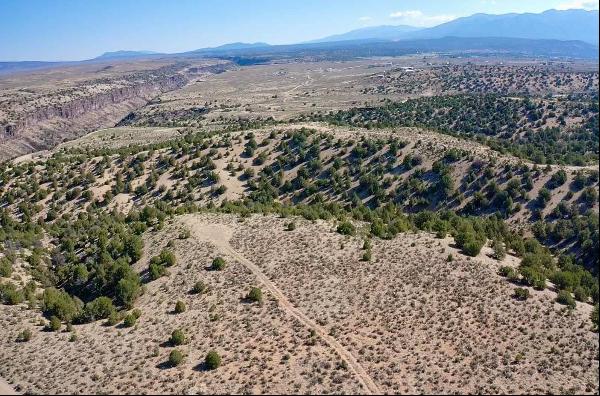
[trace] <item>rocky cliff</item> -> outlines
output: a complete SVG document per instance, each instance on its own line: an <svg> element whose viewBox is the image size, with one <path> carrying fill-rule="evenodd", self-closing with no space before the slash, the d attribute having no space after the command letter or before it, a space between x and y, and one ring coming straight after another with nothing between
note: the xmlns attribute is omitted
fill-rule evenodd
<svg viewBox="0 0 600 396"><path fill-rule="evenodd" d="M72 120L91 112L132 100L140 99L146 101L164 92L179 88L185 84L186 80L182 75L176 75L157 81L143 83L136 85L115 88L108 91L91 96L82 98L78 98L64 104L47 106L38 108L23 115L22 119L13 124L4 125L4 133L5 137L14 137L26 129L34 127L42 122L48 122L55 118L60 118L66 120Z"/></svg>
<svg viewBox="0 0 600 396"><path fill-rule="evenodd" d="M18 101L21 108L12 112L12 119L0 119L0 161L31 152L51 148L63 141L76 138L94 130L113 126L132 111L145 105L149 101L163 93L180 88L188 82L188 75L199 73L218 73L223 71L223 66L217 65L202 67L195 67L191 74L186 64L178 64L151 71L118 77L113 80L101 79L89 82L82 86L64 90L48 94L36 98Z"/></svg>

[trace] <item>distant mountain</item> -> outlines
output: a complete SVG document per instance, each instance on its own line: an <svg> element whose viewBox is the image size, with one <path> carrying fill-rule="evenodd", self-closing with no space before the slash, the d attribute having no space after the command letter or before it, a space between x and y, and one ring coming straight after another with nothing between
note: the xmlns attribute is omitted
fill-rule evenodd
<svg viewBox="0 0 600 396"><path fill-rule="evenodd" d="M251 50L256 49L267 48L271 46L266 43L260 42L252 43L234 42L236 43L230 43L215 47L208 47L195 50L184 53L187 54L203 54L201 55L210 54L218 54L230 52L234 52L244 50Z"/></svg>
<svg viewBox="0 0 600 396"><path fill-rule="evenodd" d="M71 62L56 62L34 61L16 61L14 62L0 62L0 74L5 74L24 71L29 71L57 66L67 65Z"/></svg>
<svg viewBox="0 0 600 396"><path fill-rule="evenodd" d="M234 50L241 49L258 48L271 46L268 44L263 42L247 43L240 42L236 42L234 43L230 43L215 47L202 49L205 50Z"/></svg>
<svg viewBox="0 0 600 396"><path fill-rule="evenodd" d="M313 41L310 43L368 39L391 40L430 39L446 37L505 37L535 39L578 40L598 45L599 23L599 15L597 10L589 11L578 9L572 10L549 10L538 14L530 13L519 14L515 13L498 15L484 14L476 14L458 19L429 28L420 29L415 27L403 25L395 26L379 26L363 28Z"/></svg>
<svg viewBox="0 0 600 396"><path fill-rule="evenodd" d="M314 59L329 60L348 60L362 57L385 56L398 56L410 54L429 53L439 53L457 56L467 56L506 55L510 56L574 58L598 59L598 46L581 41L541 40L503 37L442 37L444 38L407 40L349 40L334 42L310 43L287 45L273 45L268 47L241 49L226 52L205 54L201 53L195 56L211 56L224 59L229 59L237 63L241 60L247 64L260 63L275 59L310 57Z"/></svg>
<svg viewBox="0 0 600 396"><path fill-rule="evenodd" d="M200 54L204 55L209 54L216 54L225 53L231 51L245 50L259 48L269 47L269 44L261 42L251 43L236 42L226 44L216 47L211 47L203 48L187 52L185 54L197 55ZM178 55L176 54L166 54L149 51L115 51L113 52L107 52L97 57L92 59L93 61L108 60L121 60L146 57L158 55Z"/></svg>
<svg viewBox="0 0 600 396"><path fill-rule="evenodd" d="M598 45L599 23L599 14L597 10L589 11L578 9L571 10L550 10L537 14L530 13L518 14L513 13L500 15L478 14L461 18L430 28L407 34L403 37L407 39L436 38L449 36L460 37L508 37L534 39L578 40Z"/></svg>
<svg viewBox="0 0 600 396"><path fill-rule="evenodd" d="M379 39L388 40L395 40L403 38L408 33L413 33L422 29L416 27L405 25L390 26L388 25L381 26L367 27L350 31L346 33L329 36L320 39L309 41L309 43L334 42L342 41L357 40Z"/></svg>
<svg viewBox="0 0 600 396"><path fill-rule="evenodd" d="M96 60L120 59L133 58L142 57L152 55L157 55L161 53L150 51L133 51L119 50L121 51L106 52L99 56L93 59Z"/></svg>

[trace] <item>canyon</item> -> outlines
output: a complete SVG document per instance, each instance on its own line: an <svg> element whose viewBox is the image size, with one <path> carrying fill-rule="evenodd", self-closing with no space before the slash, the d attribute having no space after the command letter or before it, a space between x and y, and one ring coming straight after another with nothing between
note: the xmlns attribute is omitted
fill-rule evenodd
<svg viewBox="0 0 600 396"><path fill-rule="evenodd" d="M0 161L28 153L51 148L62 142L80 137L92 131L113 126L133 111L142 107L159 95L184 87L191 79L225 71L233 65L225 61L210 61L192 62L171 60L167 62L152 62L133 65L137 70L132 70L125 65L103 65L102 70L106 74L92 78L86 78L89 73L87 69L74 71L81 74L82 80L71 77L61 79L54 70L49 70L12 76L0 83L0 102L2 106L0 113ZM17 88L11 86L11 82L16 80L28 81ZM39 85L35 80L49 77L47 84ZM99 65L87 66L96 70Z"/></svg>

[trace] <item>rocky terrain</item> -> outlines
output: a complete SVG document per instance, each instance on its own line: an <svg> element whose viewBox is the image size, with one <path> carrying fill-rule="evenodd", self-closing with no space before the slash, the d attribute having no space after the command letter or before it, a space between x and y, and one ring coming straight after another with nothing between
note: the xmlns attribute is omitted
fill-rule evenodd
<svg viewBox="0 0 600 396"><path fill-rule="evenodd" d="M67 73L69 77L54 76L52 71L43 71L33 78L33 82L16 86L15 80L28 78L29 74L6 77L4 81L0 81L0 159L10 158L25 153L54 147L58 143L75 138L93 130L113 126L132 111L145 105L151 100L166 92L181 88L192 78L224 70L224 64L217 62L203 62L193 65L188 62L172 61L137 65L132 67L97 64L93 66L99 73L92 73L88 68ZM43 74L49 74L44 86L39 86L36 81L43 79ZM76 78L79 72L81 79ZM50 84L53 78L55 84Z"/></svg>

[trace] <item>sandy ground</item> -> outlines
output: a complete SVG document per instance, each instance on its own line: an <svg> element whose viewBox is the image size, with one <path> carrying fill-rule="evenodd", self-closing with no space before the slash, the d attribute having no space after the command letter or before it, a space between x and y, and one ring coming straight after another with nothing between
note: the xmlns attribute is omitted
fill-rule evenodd
<svg viewBox="0 0 600 396"><path fill-rule="evenodd" d="M0 379L0 395L16 395L18 394L6 381L1 378Z"/></svg>

